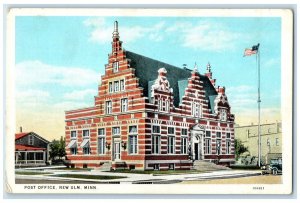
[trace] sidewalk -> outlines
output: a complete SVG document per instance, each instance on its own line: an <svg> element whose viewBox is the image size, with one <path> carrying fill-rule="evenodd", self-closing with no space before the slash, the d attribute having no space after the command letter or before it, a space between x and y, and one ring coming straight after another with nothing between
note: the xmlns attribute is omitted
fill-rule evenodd
<svg viewBox="0 0 300 203"><path fill-rule="evenodd" d="M73 174L94 175L117 176L126 176L126 178L107 180L92 179L72 178L60 177L41 175L16 175L16 179L28 179L51 180L64 180L85 182L106 183L134 184L143 183L147 184L152 183L168 183L185 181L194 180L203 180L231 178L243 177L260 175L262 173L258 170L223 170L219 171L215 171L207 173L191 174L169 175L160 175L144 174L122 173L111 172L91 171L50 171L54 173L53 175L66 174Z"/></svg>

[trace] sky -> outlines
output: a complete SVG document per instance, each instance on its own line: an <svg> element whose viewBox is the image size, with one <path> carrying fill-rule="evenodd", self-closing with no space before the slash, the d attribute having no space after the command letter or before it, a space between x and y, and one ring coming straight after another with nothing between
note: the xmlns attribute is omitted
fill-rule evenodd
<svg viewBox="0 0 300 203"><path fill-rule="evenodd" d="M185 64L192 70L196 62L200 74L206 73L206 64L210 63L217 86L225 86L232 113L235 114L237 124L246 125L257 122L257 75L256 56L243 57L244 50L260 42L261 80L261 105L262 123L273 122L281 120L280 110L281 90L281 19L274 17L144 17L133 17L55 16L17 16L15 27L15 46L16 100L16 126L18 130L21 125L24 131L34 131L49 140L58 139L64 135L64 111L93 106L94 98L97 94L97 87L104 72L104 68L108 61L108 55L111 51L111 44L113 28L115 19L119 22L119 33L125 49L152 58L180 67Z"/></svg>

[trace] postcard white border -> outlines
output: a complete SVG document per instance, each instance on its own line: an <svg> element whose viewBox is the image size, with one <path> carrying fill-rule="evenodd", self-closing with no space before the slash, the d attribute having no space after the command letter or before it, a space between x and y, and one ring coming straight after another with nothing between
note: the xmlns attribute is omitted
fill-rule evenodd
<svg viewBox="0 0 300 203"><path fill-rule="evenodd" d="M6 166L4 171L6 178L6 191L14 193L39 193L52 194L50 193L77 194L290 194L292 190L292 114L293 64L293 15L291 10L285 9L123 9L89 9L45 8L41 9L37 8L32 9L22 8L14 8L9 11L7 24L6 71L6 125ZM124 184L117 185L95 184L100 191L82 191L40 190L25 190L23 184L15 184L14 163L14 135L16 131L15 126L15 98L14 85L15 50L15 16L38 16L46 16L160 16L165 17L169 16L208 17L281 17L282 21L281 58L281 76L282 81L281 92L282 131L283 141L282 151L284 163L283 166L282 184L221 184L217 185L213 184L174 184L138 185L126 184L126 190L124 190ZM265 190L254 190L253 187L258 187L263 186Z"/></svg>

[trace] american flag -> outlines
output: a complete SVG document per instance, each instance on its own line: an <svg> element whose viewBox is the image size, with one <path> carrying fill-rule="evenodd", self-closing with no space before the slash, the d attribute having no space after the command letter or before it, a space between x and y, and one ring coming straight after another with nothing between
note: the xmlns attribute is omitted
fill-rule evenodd
<svg viewBox="0 0 300 203"><path fill-rule="evenodd" d="M244 52L244 58L246 56L250 56L257 53L257 50L253 50L250 48L246 48Z"/></svg>
<svg viewBox="0 0 300 203"><path fill-rule="evenodd" d="M246 56L250 56L254 54L257 54L260 44L259 43L256 45L252 46L252 48L246 48L244 52L244 58Z"/></svg>

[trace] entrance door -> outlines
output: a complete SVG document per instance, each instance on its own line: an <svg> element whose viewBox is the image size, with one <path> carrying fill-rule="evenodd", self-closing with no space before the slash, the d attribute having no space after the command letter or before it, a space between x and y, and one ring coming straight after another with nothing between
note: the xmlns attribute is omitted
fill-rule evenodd
<svg viewBox="0 0 300 203"><path fill-rule="evenodd" d="M199 144L197 143L195 143L194 146L195 160L199 160Z"/></svg>
<svg viewBox="0 0 300 203"><path fill-rule="evenodd" d="M114 160L120 160L120 142L115 142L114 145Z"/></svg>

